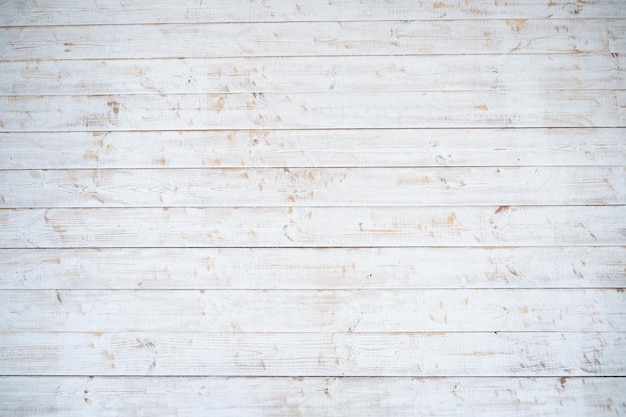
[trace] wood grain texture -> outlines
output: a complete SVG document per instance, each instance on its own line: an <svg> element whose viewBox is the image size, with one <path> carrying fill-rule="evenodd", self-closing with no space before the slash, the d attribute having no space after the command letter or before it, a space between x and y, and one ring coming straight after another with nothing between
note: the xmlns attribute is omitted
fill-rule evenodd
<svg viewBox="0 0 626 417"><path fill-rule="evenodd" d="M374 208L356 207L318 208L300 207L252 208L128 208L122 210L110 208L78 209L0 209L0 248L123 247L352 247L385 246L604 246L624 245L626 241L626 206L578 206L484 207L382 207Z"/></svg>
<svg viewBox="0 0 626 417"><path fill-rule="evenodd" d="M626 368L623 359L626 354L625 332L561 333L554 332L424 333L381 333L377 334L341 333L145 333L137 332L115 333L38 333L21 332L17 333L0 333L3 348L0 352L0 375L37 375L196 376L482 376L626 376Z"/></svg>
<svg viewBox="0 0 626 417"><path fill-rule="evenodd" d="M258 248L254 249L220 248L159 248L35 249L0 249L0 289L7 289L299 289L466 288L626 288L626 247L613 247L444 248L367 248L345 249Z"/></svg>
<svg viewBox="0 0 626 417"><path fill-rule="evenodd" d="M494 3L486 0L476 0L466 3L449 0L440 1L429 0L416 4L400 0L387 1L383 4L373 2L364 4L357 1L330 2L317 0L296 3L277 0L266 1L222 0L206 3L188 0L179 1L175 6L165 0L152 1L142 0L137 1L119 0L108 1L103 4L72 1L60 3L53 0L40 0L34 4L25 0L16 0L0 4L0 20L7 26L68 25L126 24L165 23L243 22L312 21L395 20L469 19L481 18L502 19L539 18L543 19L574 18L625 18L626 13L620 0L599 0L580 2L553 1L548 3L540 0L511 1Z"/></svg>
<svg viewBox="0 0 626 417"><path fill-rule="evenodd" d="M128 132L80 132L0 133L0 169L70 169L115 168L295 167L494 166L581 166L626 165L625 128L611 128L492 129L478 129L296 130L202 131L170 132L166 131Z"/></svg>
<svg viewBox="0 0 626 417"><path fill-rule="evenodd" d="M189 58L238 57L381 55L532 54L543 53L564 54L609 52L608 25L614 22L604 19L567 19L557 20L539 19L483 20L423 21L313 22L139 25L106 26L74 26L6 27L0 28L0 43L8 46L0 51L0 60L87 59Z"/></svg>
<svg viewBox="0 0 626 417"><path fill-rule="evenodd" d="M249 93L260 91L264 93L386 91L494 91L566 89L579 90L600 89L626 89L626 77L620 69L619 58L606 54L545 55L447 55L335 57L283 57L259 58L83 60L19 61L0 61L0 95L64 95L143 94Z"/></svg>
<svg viewBox="0 0 626 417"><path fill-rule="evenodd" d="M0 0L0 159L0 416L167 416L430 415L626 415L626 78L622 56L626 51L626 10L624 0L388 1L180 0L52 1Z"/></svg>
<svg viewBox="0 0 626 417"><path fill-rule="evenodd" d="M529 168L341 168L323 169L313 168L177 170L171 169L136 170L18 170L0 170L0 207L7 208L64 207L230 207L257 207L293 205L302 206L375 206L518 205L618 205L626 204L626 167L539 167Z"/></svg>
<svg viewBox="0 0 626 417"><path fill-rule="evenodd" d="M622 20L611 20L608 24L608 31L610 47L610 53L615 54L626 53L626 21ZM623 58L619 62L623 63Z"/></svg>
<svg viewBox="0 0 626 417"><path fill-rule="evenodd" d="M148 291L126 290L38 290L3 290L0 294L0 304L4 306L0 314L0 332L128 332L201 332L310 333L449 332L531 331L560 332L585 331L626 331L626 295L624 289L585 289L445 290L377 290L265 290L261 293L256 290L154 290Z"/></svg>
<svg viewBox="0 0 626 417"><path fill-rule="evenodd" d="M619 111L619 116L621 122L626 121L626 91L620 90L616 92L618 101Z"/></svg>
<svg viewBox="0 0 626 417"><path fill-rule="evenodd" d="M516 127L624 127L615 91L607 90L583 92L563 90L534 92L455 92L453 101L447 92L405 93L379 93L375 92L355 93L222 94L84 96L40 96L0 97L0 129L8 131L161 130L237 129L414 128Z"/></svg>
<svg viewBox="0 0 626 417"><path fill-rule="evenodd" d="M421 378L338 377L286 378L181 377L173 378L141 377L0 377L0 412L17 417L35 415L45 415L51 417L82 417L88 414L106 417L116 417L121 414L141 417L198 416L208 413L217 417L237 417L248 414L253 410L260 415L283 416L306 416L310 415L383 417L390 415L411 417L444 414L448 416L500 416L503 411L514 412L516 416L609 416L620 415L626 412L624 379L608 377L514 378L485 377Z"/></svg>

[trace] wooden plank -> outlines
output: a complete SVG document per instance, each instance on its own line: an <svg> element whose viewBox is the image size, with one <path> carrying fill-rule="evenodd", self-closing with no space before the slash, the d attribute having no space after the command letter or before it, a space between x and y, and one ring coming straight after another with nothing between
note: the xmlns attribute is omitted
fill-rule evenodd
<svg viewBox="0 0 626 417"><path fill-rule="evenodd" d="M428 92L417 94L412 92L310 93L276 94L218 94L82 96L18 96L0 97L0 129L7 132L35 131L135 130L264 129L385 128L536 127L623 127L615 90L588 90L583 92L573 90L549 91L520 92Z"/></svg>
<svg viewBox="0 0 626 417"><path fill-rule="evenodd" d="M0 60L64 59L185 58L238 57L251 56L309 56L404 55L548 53L563 54L608 52L607 19L566 19L553 21L544 19L483 20L421 21L313 22L199 24L66 26L16 27L0 27L0 43L8 46L0 51Z"/></svg>
<svg viewBox="0 0 626 417"><path fill-rule="evenodd" d="M626 167L614 167L438 168L331 168L209 169L93 170L0 170L0 208L53 207L249 207L297 205L308 206L387 206L508 205L618 205L626 203Z"/></svg>
<svg viewBox="0 0 626 417"><path fill-rule="evenodd" d="M353 207L323 208L295 207L249 208L127 208L123 210L111 208L69 209L0 209L0 248L123 247L353 247L386 246L610 246L626 244L626 206L577 206L483 207Z"/></svg>
<svg viewBox="0 0 626 417"><path fill-rule="evenodd" d="M0 133L0 169L157 168L252 167L298 167L489 166L543 166L626 165L626 128L581 128L523 129L461 129L315 130L188 131L182 132L74 132Z"/></svg>
<svg viewBox="0 0 626 417"><path fill-rule="evenodd" d="M617 332L588 333L516 332L429 333L393 333L371 334L347 333L239 333L113 333L46 333L1 333L0 375L112 375L195 376L626 376L626 368L623 359L626 355L625 333Z"/></svg>
<svg viewBox="0 0 626 417"><path fill-rule="evenodd" d="M626 247L539 247L517 248L389 248L263 249L212 248L74 249L0 249L0 289L298 289L461 288L626 288Z"/></svg>
<svg viewBox="0 0 626 417"><path fill-rule="evenodd" d="M493 91L567 89L583 90L594 89L626 89L626 77L619 67L618 58L605 54L558 55L435 55L374 57L284 57L260 58L171 59L12 61L0 62L0 95L73 95L140 94L248 93L261 91L265 93L385 91Z"/></svg>
<svg viewBox="0 0 626 417"><path fill-rule="evenodd" d="M196 416L207 414L217 417L238 417L244 415L294 416L298 415L353 416L379 416L388 415L413 417L423 415L465 416L469 415L500 416L504 410L515 412L515 416L610 416L626 413L624 394L626 390L626 379L607 377L486 378L456 377L451 378L349 377L266 378L192 377L165 378L151 377L0 377L0 413L17 417L45 414L50 417L82 417L88 414L111 417L122 415L153 416Z"/></svg>
<svg viewBox="0 0 626 417"><path fill-rule="evenodd" d="M0 292L0 332L124 332L128 331L159 332L200 331L204 332L313 333L351 332L362 333L393 332L534 331L626 331L626 295L623 289L521 289L389 290L370 290L152 290L148 291L126 290L4 290Z"/></svg>
<svg viewBox="0 0 626 417"><path fill-rule="evenodd" d="M77 1L59 2L52 0L39 0L34 4L25 0L16 0L0 4L0 21L6 26L110 24L149 23L193 23L216 22L336 21L375 20L399 20L465 19L484 18L508 19L525 18L607 18L626 17L622 3L618 0L598 0L574 3L560 0L547 3L541 0L509 1L495 4L486 0L476 0L466 3L449 0L440 1L432 0L423 1L419 5L400 0L387 1L384 5L374 2L364 4L357 1L330 2L319 0L311 0L297 4L280 0L276 1L213 0L209 3L187 0L178 1L175 6L166 0L149 1L110 0L104 3L92 3Z"/></svg>

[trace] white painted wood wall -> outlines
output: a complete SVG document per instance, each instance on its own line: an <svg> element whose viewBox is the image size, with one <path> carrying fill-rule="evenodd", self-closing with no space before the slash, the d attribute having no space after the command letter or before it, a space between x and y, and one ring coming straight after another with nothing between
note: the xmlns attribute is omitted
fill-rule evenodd
<svg viewBox="0 0 626 417"><path fill-rule="evenodd" d="M626 0L407 1L165 0L4 0L0 10L0 416L323 416L514 415L609 416L626 414L626 73Z"/></svg>

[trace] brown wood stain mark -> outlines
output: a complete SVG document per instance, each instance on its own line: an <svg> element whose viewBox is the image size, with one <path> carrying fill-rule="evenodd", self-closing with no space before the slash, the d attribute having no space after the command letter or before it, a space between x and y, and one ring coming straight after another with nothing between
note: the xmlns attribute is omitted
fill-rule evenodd
<svg viewBox="0 0 626 417"><path fill-rule="evenodd" d="M527 21L529 19L507 19L508 20L505 20L506 24L513 30L519 33Z"/></svg>
<svg viewBox="0 0 626 417"><path fill-rule="evenodd" d="M421 176L423 177L415 178L399 178L397 182L397 185L402 185L421 184L426 184L430 183L430 179L429 176Z"/></svg>
<svg viewBox="0 0 626 417"><path fill-rule="evenodd" d="M527 306L523 306L525 307L518 308L519 312L522 313L528 313L529 311L528 307Z"/></svg>
<svg viewBox="0 0 626 417"><path fill-rule="evenodd" d="M221 112L224 108L225 104L225 100L226 96L224 94L220 94L218 97L217 102L216 102L214 107L213 108L217 113Z"/></svg>
<svg viewBox="0 0 626 417"><path fill-rule="evenodd" d="M153 158L152 161L154 164L164 166L166 165L167 161L165 157L161 156L160 158Z"/></svg>
<svg viewBox="0 0 626 417"><path fill-rule="evenodd" d="M500 206L495 210L495 214L498 214L503 213L510 209L510 207L508 206Z"/></svg>
<svg viewBox="0 0 626 417"><path fill-rule="evenodd" d="M99 160L99 155L96 153L92 151L86 151L85 153L84 151L83 158L86 159L91 159L97 161Z"/></svg>
<svg viewBox="0 0 626 417"><path fill-rule="evenodd" d="M446 4L443 2L437 2L433 4L433 9L438 9L446 7Z"/></svg>
<svg viewBox="0 0 626 417"><path fill-rule="evenodd" d="M487 105L485 104L481 104L479 105L475 105L474 108L478 110L488 111L487 110L489 109Z"/></svg>
<svg viewBox="0 0 626 417"><path fill-rule="evenodd" d="M115 101L109 101L105 104L107 104L107 106L111 108L114 114L117 115L119 114L119 103Z"/></svg>
<svg viewBox="0 0 626 417"><path fill-rule="evenodd" d="M47 259L42 261L42 262L47 263L60 264L61 262L60 258L56 258L52 259Z"/></svg>

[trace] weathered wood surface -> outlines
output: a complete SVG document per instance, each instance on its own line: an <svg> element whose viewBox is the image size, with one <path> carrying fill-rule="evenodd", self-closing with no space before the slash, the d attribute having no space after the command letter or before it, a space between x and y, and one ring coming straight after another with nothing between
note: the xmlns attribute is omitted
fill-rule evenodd
<svg viewBox="0 0 626 417"><path fill-rule="evenodd" d="M264 415L291 417L308 415L380 417L389 415L410 417L433 415L460 416L475 415L499 417L505 412L511 412L518 416L612 416L626 413L624 378L606 377L550 377L536 378L468 377L436 378L406 377L311 377L307 378L265 377L180 377L174 378L138 377L0 377L0 412L7 415L43 415L51 417L83 417L87 414L110 417L129 414L141 417L197 416L207 414L218 417L239 417L254 412Z"/></svg>
<svg viewBox="0 0 626 417"><path fill-rule="evenodd" d="M329 168L219 169L87 170L0 170L0 208L53 207L205 207L235 206L258 207L294 205L301 206L359 206L538 205L621 205L626 203L626 167L613 167L457 168Z"/></svg>
<svg viewBox="0 0 626 417"><path fill-rule="evenodd" d="M257 93L243 94L129 95L99 96L0 96L0 128L6 132L16 131L153 130L241 129L408 128L525 127L625 127L626 122L624 118L622 94L611 90L598 90L578 91L566 90L550 91L522 92L455 92L453 101L447 92L427 92L418 94L411 92L314 93L272 94Z"/></svg>
<svg viewBox="0 0 626 417"><path fill-rule="evenodd" d="M619 57L606 53L602 54L556 55L429 55L407 56L227 58L201 59L145 59L99 60L0 61L0 95L61 95L142 94L247 93L263 92L267 93L384 91L494 91L568 89L576 90L603 89L626 89L626 77L619 64Z"/></svg>
<svg viewBox="0 0 626 417"><path fill-rule="evenodd" d="M300 56L417 55L502 54L566 54L610 52L608 27L615 31L623 25L622 20L594 19L482 19L445 21L437 20L415 21L319 22L246 23L147 25L103 25L2 27L0 31L0 43L8 46L0 51L0 60L101 59L249 57Z"/></svg>
<svg viewBox="0 0 626 417"><path fill-rule="evenodd" d="M626 355L626 332L584 332L570 333L548 332L398 333L240 333L157 332L89 333L67 332L11 332L0 334L3 345L0 355L0 375L37 375L196 376L501 376L626 376L626 366L623 359Z"/></svg>
<svg viewBox="0 0 626 417"><path fill-rule="evenodd" d="M282 0L148 1L0 0L0 246L0 415L25 416L294 415L626 415L626 70L626 9L624 0L554 1L328 1L290 2Z"/></svg>
<svg viewBox="0 0 626 417"><path fill-rule="evenodd" d="M165 131L0 133L0 169L60 169L127 168L310 167L360 167L487 166L497 167L514 166L583 166L626 165L625 128L614 128L490 129L424 129L348 130L293 130L197 131L173 132Z"/></svg>
<svg viewBox="0 0 626 417"><path fill-rule="evenodd" d="M530 247L478 248L329 248L315 249L293 248L203 248L155 248L37 249L0 249L0 289L7 289L295 289L472 288L626 288L626 246L613 247Z"/></svg>
<svg viewBox="0 0 626 417"><path fill-rule="evenodd" d="M255 290L154 290L148 291L126 290L38 290L3 290L0 294L0 332L72 332L212 332L296 333L301 332L325 333L344 332L364 333L387 332L453 332L528 331L564 332L581 331L626 331L626 292L622 289L537 289L407 290L266 290L262 292Z"/></svg>
<svg viewBox="0 0 626 417"><path fill-rule="evenodd" d="M0 248L145 247L352 247L385 246L605 246L625 245L626 240L626 206L495 206L474 207L341 207L177 208L126 208L121 212L116 208L50 209L0 209Z"/></svg>
<svg viewBox="0 0 626 417"><path fill-rule="evenodd" d="M351 1L331 2L316 0L295 3L281 0L259 1L233 0L214 0L210 2L183 0L173 4L165 0L152 1L144 0L110 0L103 4L96 2L39 0L34 4L25 0L13 0L0 4L0 21L7 26L119 24L172 23L237 22L318 21L322 22L333 21L465 19L487 18L492 19L512 19L625 18L626 14L622 0L599 0L580 2L562 2L537 0L511 1L494 3L486 0L474 0L470 2L427 0L418 4L401 0L387 1L383 3Z"/></svg>

